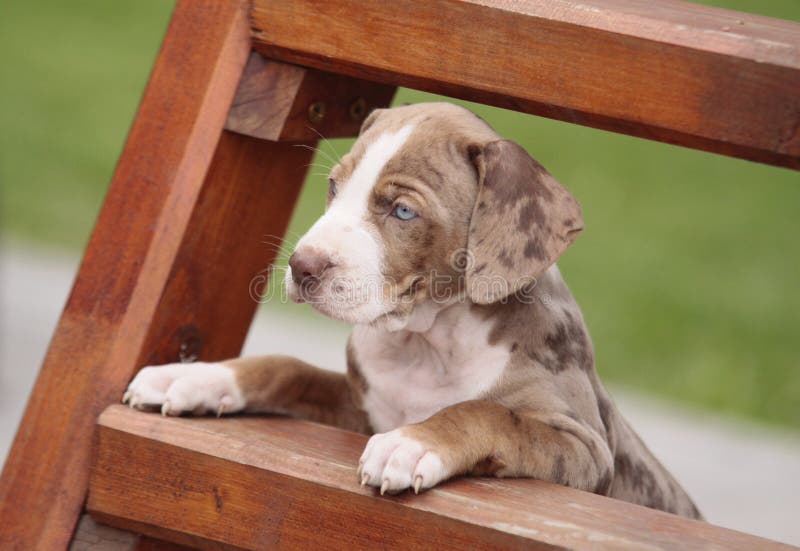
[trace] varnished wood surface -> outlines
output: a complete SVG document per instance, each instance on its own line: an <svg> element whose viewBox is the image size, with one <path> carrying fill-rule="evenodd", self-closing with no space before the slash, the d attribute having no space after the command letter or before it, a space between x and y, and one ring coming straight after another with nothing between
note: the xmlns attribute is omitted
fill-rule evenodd
<svg viewBox="0 0 800 551"><path fill-rule="evenodd" d="M673 0L522 0L394 0L390 2L363 2L359 0L254 0L252 20L255 46L265 56L362 78L425 90L595 127L796 169L800 168L800 24Z"/></svg>
<svg viewBox="0 0 800 551"><path fill-rule="evenodd" d="M198 192L212 156L250 46L245 2L186 1L178 4L156 62L77 277L30 398L0 480L0 548L25 550L66 548L82 506L87 485L91 434L97 414L118 396L132 373L157 302L153 295L166 280L181 234L159 248L153 245L173 228L177 233L185 228L187 212L179 213L181 203L193 200L192 194ZM197 31L204 35L203 42L192 39ZM109 363L112 357L123 361ZM168 212L178 215L170 220Z"/></svg>
<svg viewBox="0 0 800 551"><path fill-rule="evenodd" d="M282 235L312 153L286 144L273 144L222 131L225 119L250 50L247 1L186 0L178 2L69 297L30 398L0 480L0 550L66 549L82 509L88 483L91 437L98 414L109 404L117 402L130 378L143 364L176 361L182 356L215 359L238 354L256 305L249 293L249 281L272 260L275 251L261 242L266 234Z"/></svg>
<svg viewBox="0 0 800 551"><path fill-rule="evenodd" d="M253 52L249 59L227 118L225 129L262 139L280 141L313 141L322 136L328 138L356 136L364 119L372 109L389 106L396 87L287 64L263 58L260 54Z"/></svg>
<svg viewBox="0 0 800 551"><path fill-rule="evenodd" d="M274 253L256 243L265 235L282 235L311 153L288 145L267 143L223 130L253 39L258 50L271 58L390 85L409 86L606 129L793 168L800 168L800 24L668 0L510 1L414 0L366 3L353 0L253 0L183 0L178 3L75 282L0 479L0 549L65 549L80 515L88 479L90 436L97 413L117 399L134 371L143 364L177 360L179 356L213 359L233 355L240 347L254 309L249 286L254 274L269 263ZM353 486L352 466L363 442L352 435L286 420L272 420L266 441L257 436L265 420L235 419L231 435L209 420L161 420L113 408L106 413L99 432L92 504L98 517L191 545L259 546L271 543L318 543L333 533L335 546L350 546L354 542L385 543L387 537L419 546L472 544L581 548L771 548L775 543L533 481L458 481L420 497L381 499ZM290 106L284 120L300 129L315 90L338 78L302 68L303 76L290 103L279 86L273 100ZM219 471L228 494L209 500L210 483ZM196 507L201 516L188 519L173 508L176 503ZM285 125L278 139L308 139L308 132L291 134ZM220 518L229 524L213 531L204 520ZM137 494L134 476L147 482L145 494ZM137 497L158 497L154 506ZM253 441L259 455L247 455Z"/></svg>
<svg viewBox="0 0 800 551"><path fill-rule="evenodd" d="M165 418L113 405L101 415L96 438L88 507L92 514L110 523L205 548L222 544L245 549L283 548L370 549L386 546L451 549L496 547L558 549L707 549L776 550L790 547L756 537L591 494L533 480L459 479L417 496L407 493L394 497L380 497L372 488L359 488L354 469L367 437L329 427L278 417L239 417L220 419Z"/></svg>

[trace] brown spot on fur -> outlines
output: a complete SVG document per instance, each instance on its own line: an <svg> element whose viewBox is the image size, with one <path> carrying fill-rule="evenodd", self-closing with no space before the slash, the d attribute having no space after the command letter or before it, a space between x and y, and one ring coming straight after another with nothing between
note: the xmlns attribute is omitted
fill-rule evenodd
<svg viewBox="0 0 800 551"><path fill-rule="evenodd" d="M545 260L547 256L543 246L541 242L538 238L534 237L529 237L526 243L523 253L526 258L534 258L538 260Z"/></svg>
<svg viewBox="0 0 800 551"><path fill-rule="evenodd" d="M536 200L543 200L548 203L553 201L554 197L552 192L541 181L543 177L550 177L548 172L520 146L512 142L503 140L489 144L484 148L483 154L485 166L490 166L499 173L496 178L488 179L483 183L494 191L494 198L497 202L496 206L512 206L524 198L531 197ZM521 179L525 179L528 185L521 185Z"/></svg>
<svg viewBox="0 0 800 551"><path fill-rule="evenodd" d="M514 268L514 263L512 257L507 249L502 249L497 257L498 261L507 268Z"/></svg>
<svg viewBox="0 0 800 551"><path fill-rule="evenodd" d="M558 454L555 459L553 463L553 468L551 477L551 481L559 484L566 485L567 483L565 461L564 454Z"/></svg>
<svg viewBox="0 0 800 551"><path fill-rule="evenodd" d="M355 353L352 345L349 339L346 348L347 372L348 381L357 394L358 403L360 404L361 399L368 389L368 383L361 370L355 358Z"/></svg>
<svg viewBox="0 0 800 551"><path fill-rule="evenodd" d="M475 466L470 470L470 474L477 476L495 476L500 471L506 467L506 463L499 457L493 454L492 454L475 464Z"/></svg>
<svg viewBox="0 0 800 551"><path fill-rule="evenodd" d="M643 497L643 504L649 507L664 510L666 505L662 488L657 483L653 472L649 469L640 461L631 457L625 453L616 455L614 465L615 475L622 478L635 490Z"/></svg>
<svg viewBox="0 0 800 551"><path fill-rule="evenodd" d="M610 434L611 421L610 417L613 407L610 401L606 397L601 395L598 398L597 404L600 418L606 430L606 434Z"/></svg>
<svg viewBox="0 0 800 551"><path fill-rule="evenodd" d="M532 226L535 225L540 227L544 226L545 215L540 204L534 200L528 199L524 205L519 210L519 215L517 227L521 232L529 232Z"/></svg>
<svg viewBox="0 0 800 551"><path fill-rule="evenodd" d="M551 353L545 356L553 356L553 360L539 355L538 359L544 364L547 369L554 373L558 373L569 367L574 365L586 371L593 369L593 355L583 325L577 322L571 314L566 312L567 322L557 322L554 330L545 337L544 343Z"/></svg>
<svg viewBox="0 0 800 551"><path fill-rule="evenodd" d="M599 480L594 492L601 495L607 495L612 484L613 478L611 471L606 470Z"/></svg>

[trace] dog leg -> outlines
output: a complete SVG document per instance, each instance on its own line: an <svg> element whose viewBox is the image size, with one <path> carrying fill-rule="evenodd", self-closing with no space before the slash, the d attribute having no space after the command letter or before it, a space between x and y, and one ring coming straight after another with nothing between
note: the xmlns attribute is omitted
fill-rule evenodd
<svg viewBox="0 0 800 551"><path fill-rule="evenodd" d="M381 492L398 492L412 487L416 491L433 486L446 479L459 474L491 475L501 477L531 477L598 493L606 493L612 481L613 461L611 452L601 436L586 426L566 415L526 410L512 410L492 401L474 400L447 407L421 423L405 426L386 433L374 435L369 441L361 458L358 473L362 483L381 488Z"/></svg>
<svg viewBox="0 0 800 551"><path fill-rule="evenodd" d="M284 414L363 433L370 433L367 417L355 404L345 375L321 369L289 356L269 355L271 356L246 357L212 363L170 364L143 368L131 382L122 401L140 409L159 409L166 415L195 414L249 412Z"/></svg>

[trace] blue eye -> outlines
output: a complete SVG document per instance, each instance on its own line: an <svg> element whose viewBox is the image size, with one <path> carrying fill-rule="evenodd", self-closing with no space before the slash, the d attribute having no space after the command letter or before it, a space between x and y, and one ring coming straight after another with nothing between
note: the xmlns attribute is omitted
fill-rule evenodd
<svg viewBox="0 0 800 551"><path fill-rule="evenodd" d="M394 208L391 214L396 217L400 219L405 221L413 219L417 216L416 212L409 207L403 204L397 204Z"/></svg>

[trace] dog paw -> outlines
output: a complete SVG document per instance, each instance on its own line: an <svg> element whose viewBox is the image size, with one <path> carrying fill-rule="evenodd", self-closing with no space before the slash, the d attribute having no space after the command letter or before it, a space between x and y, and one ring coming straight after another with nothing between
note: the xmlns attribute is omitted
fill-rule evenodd
<svg viewBox="0 0 800 551"><path fill-rule="evenodd" d="M381 495L387 492L397 493L412 487L417 494L421 489L429 489L450 476L445 467L440 455L421 442L408 435L408 428L400 428L389 432L372 436L368 442L359 462L358 476L362 486L368 485L380 488Z"/></svg>
<svg viewBox="0 0 800 551"><path fill-rule="evenodd" d="M239 411L245 408L245 400L237 384L233 370L222 363L178 363L143 367L131 381L121 401L133 408L144 410L159 409L163 415L179 415L183 413L192 413L196 415L214 413L218 416Z"/></svg>

